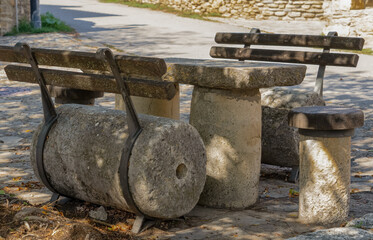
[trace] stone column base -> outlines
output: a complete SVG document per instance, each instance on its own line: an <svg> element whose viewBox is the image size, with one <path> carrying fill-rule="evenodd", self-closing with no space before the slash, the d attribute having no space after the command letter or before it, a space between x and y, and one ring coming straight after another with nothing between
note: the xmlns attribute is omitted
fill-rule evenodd
<svg viewBox="0 0 373 240"><path fill-rule="evenodd" d="M205 187L200 199L199 204L211 207L238 209L242 209L252 205L258 200L258 188L260 172L261 142L261 114L260 93L258 89L250 90L232 90L214 89L195 86L194 88L191 107L190 124L194 126L200 134L205 144L207 157L207 178Z"/></svg>
<svg viewBox="0 0 373 240"><path fill-rule="evenodd" d="M347 219L349 211L350 189L350 153L351 137L329 138L314 137L301 135L300 138L300 172L299 218L301 222L308 223L313 223L326 224L342 222Z"/></svg>
<svg viewBox="0 0 373 240"><path fill-rule="evenodd" d="M164 99L160 99L141 97L131 96L136 112L138 113L156 116L169 118L177 120L181 119L180 118L180 95L179 90L172 100L168 100ZM125 107L122 96L119 94L115 94L115 109L120 110L125 110Z"/></svg>

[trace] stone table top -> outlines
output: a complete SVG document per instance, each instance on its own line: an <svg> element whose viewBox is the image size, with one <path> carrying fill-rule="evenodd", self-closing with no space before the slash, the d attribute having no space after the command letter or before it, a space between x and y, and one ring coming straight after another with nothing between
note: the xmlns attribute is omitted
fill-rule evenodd
<svg viewBox="0 0 373 240"><path fill-rule="evenodd" d="M196 59L174 58L166 58L167 72L163 77L164 80L212 88L227 89L254 89L278 86L290 86L300 84L304 79L306 70L306 66L293 64L284 64L256 62L244 62L228 60L206 60Z"/></svg>

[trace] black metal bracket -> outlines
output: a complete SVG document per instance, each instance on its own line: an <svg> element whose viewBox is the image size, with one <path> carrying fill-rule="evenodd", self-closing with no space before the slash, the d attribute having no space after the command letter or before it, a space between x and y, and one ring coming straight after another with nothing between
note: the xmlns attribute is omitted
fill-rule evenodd
<svg viewBox="0 0 373 240"><path fill-rule="evenodd" d="M122 153L120 166L118 171L122 190L123 196L130 209L137 215L135 222L132 229L132 232L137 233L141 232L154 225L155 221L150 217L145 214L139 209L135 203L131 192L129 188L128 176L128 172L130 163L130 159L133 147L136 141L142 130L139 120L131 99L129 89L121 74L120 70L117 64L114 56L112 52L109 48L102 48L97 50L97 57L105 61L109 64L111 71L113 75L116 80L117 86L123 98L126 108L126 115L128 124L129 136L126 141L125 146ZM130 78L127 74L126 79Z"/></svg>
<svg viewBox="0 0 373 240"><path fill-rule="evenodd" d="M327 65L319 65L319 67L315 84L314 91L315 92L322 98L323 96L323 83L326 66ZM338 33L333 31L327 34L327 36L338 36ZM323 49L323 53L329 53L330 51L330 47L326 47Z"/></svg>
<svg viewBox="0 0 373 240"><path fill-rule="evenodd" d="M44 147L49 131L56 121L58 117L52 100L47 89L46 85L45 80L39 69L38 64L32 53L30 46L26 43L18 42L14 48L16 52L23 54L31 66L33 70L35 75L41 91L41 95L44 117L44 124L39 134L36 146L36 163L38 174L42 182L48 189L54 193L50 201L55 201L56 196L60 194L52 187L47 177L43 160L43 155Z"/></svg>
<svg viewBox="0 0 373 240"><path fill-rule="evenodd" d="M254 34L257 33L261 33L260 29L256 28L252 28L250 31L250 33ZM250 48L250 44L246 44L245 43L244 48ZM240 61L244 61L246 60L240 59L238 60Z"/></svg>
<svg viewBox="0 0 373 240"><path fill-rule="evenodd" d="M290 174L289 179L288 181L292 183L298 183L299 179L299 166L293 166Z"/></svg>

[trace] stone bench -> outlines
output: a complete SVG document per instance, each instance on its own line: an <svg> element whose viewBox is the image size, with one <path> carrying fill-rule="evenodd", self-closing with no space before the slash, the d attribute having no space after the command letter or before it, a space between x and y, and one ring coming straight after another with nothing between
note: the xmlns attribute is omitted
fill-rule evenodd
<svg viewBox="0 0 373 240"><path fill-rule="evenodd" d="M190 124L176 120L148 115L137 115L136 106L132 102L130 95L137 96L140 103L143 97L145 102L153 99L172 100L178 93L178 87L176 83L162 81L161 76L167 71L164 59L115 55L108 49L101 49L96 53L41 49L31 49L27 44L19 43L14 47L0 46L0 61L15 63L6 66L5 71L9 80L36 83L40 85L44 117L44 121L35 131L32 142L30 160L37 178L53 193L51 201L58 199L60 195L133 212L138 216L132 230L139 233L145 219L170 219L179 217L191 211L197 203L204 186L206 175L206 155L204 145L198 132ZM99 107L74 104L64 104L56 108L50 96L47 86L66 88L65 96L81 90L120 93L126 107L126 112ZM46 65L54 68L42 68L38 65ZM31 67L18 65L27 62ZM55 67L70 68L63 71Z"/></svg>
<svg viewBox="0 0 373 240"><path fill-rule="evenodd" d="M345 37L338 37L336 32L330 32L328 36L285 34L274 34L260 33L260 30L254 28L248 33L217 33L215 37L215 41L220 44L243 44L244 48L215 46L211 48L210 54L213 58L236 59L242 61L246 60L276 62L310 64L319 65L319 67L313 92L300 89L274 88L267 90L262 88L262 98L261 100L263 113L262 138L262 163L288 167L292 167L291 181L295 181L297 177L299 161L299 136L296 129L289 128L287 121L287 116L290 110L295 107L310 106L324 106L325 103L322 98L323 90L323 80L326 66L356 67L359 58L357 54L337 53L330 53L330 49L355 50L361 50L365 40L361 38ZM289 47L318 48L323 48L323 52L314 52L307 49L303 51L285 50L281 50L270 48L252 48L251 45L257 45Z"/></svg>
<svg viewBox="0 0 373 240"><path fill-rule="evenodd" d="M241 209L251 206L258 200L261 150L261 134L262 114L260 101L261 97L259 89L267 87L299 85L305 77L306 66L265 63L186 59L165 59L168 70L163 80L186 84L194 85L190 116L190 122L199 132L205 144L207 155L207 177L205 187L200 199L199 204L211 207Z"/></svg>
<svg viewBox="0 0 373 240"><path fill-rule="evenodd" d="M299 202L299 219L303 222L308 224L310 223L327 224L345 221L348 218L350 197L350 166L351 138L355 128L363 126L364 122L364 113L360 110L329 106L323 107L316 106L312 107L303 107L292 109L289 113L289 125L299 129L300 139L300 168L299 185L300 189Z"/></svg>

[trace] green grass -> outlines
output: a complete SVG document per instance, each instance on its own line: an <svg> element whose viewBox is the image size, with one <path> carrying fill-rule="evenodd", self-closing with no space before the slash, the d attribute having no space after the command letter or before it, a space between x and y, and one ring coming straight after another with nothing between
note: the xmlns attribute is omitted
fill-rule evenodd
<svg viewBox="0 0 373 240"><path fill-rule="evenodd" d="M143 8L170 13L174 14L178 16L183 17L197 19L201 20L212 21L206 17L221 17L221 13L206 13L208 14L197 13L189 11L180 11L168 6L161 4L140 3L135 1L117 0L100 0L100 2L109 3L118 3L126 5L130 7Z"/></svg>
<svg viewBox="0 0 373 240"><path fill-rule="evenodd" d="M353 53L358 54L373 55L373 49L371 48L366 48L362 50L343 50L335 49L334 51L338 52ZM320 49L322 49L321 47Z"/></svg>
<svg viewBox="0 0 373 240"><path fill-rule="evenodd" d="M55 17L49 12L45 13L47 14L42 14L41 17L42 28L38 29L34 28L31 24L31 23L25 20L19 20L18 31L16 26L9 32L4 35L7 36L12 36L22 34L35 34L40 33L61 32L74 32L75 30L69 26L67 25L62 21Z"/></svg>
<svg viewBox="0 0 373 240"><path fill-rule="evenodd" d="M360 54L373 55L373 49L371 48L367 48L365 49L364 49L360 51L350 51L358 54Z"/></svg>

